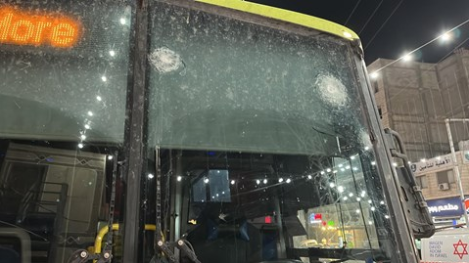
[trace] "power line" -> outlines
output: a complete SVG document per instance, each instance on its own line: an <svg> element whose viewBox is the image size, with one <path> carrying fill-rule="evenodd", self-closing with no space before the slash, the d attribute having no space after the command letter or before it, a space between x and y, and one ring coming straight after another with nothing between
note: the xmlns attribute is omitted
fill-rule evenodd
<svg viewBox="0 0 469 263"><path fill-rule="evenodd" d="M381 0L381 1L375 9L364 25L361 29L358 34L359 35L361 34L368 24L372 19L382 4L383 4L384 0Z"/></svg>
<svg viewBox="0 0 469 263"><path fill-rule="evenodd" d="M442 37L441 35L425 43L413 50L407 53L406 55L410 55L421 49L426 46L434 42ZM381 70L390 66L404 59L404 57L402 57L389 63L374 71L375 73L381 71ZM456 26L447 31L447 33L451 32L460 27L468 23L469 23L469 19L467 19ZM463 43L467 41L468 39L466 39Z"/></svg>
<svg viewBox="0 0 469 263"><path fill-rule="evenodd" d="M463 45L469 40L469 37L468 37L449 52L438 61L437 63L439 63L445 59L453 53Z"/></svg>
<svg viewBox="0 0 469 263"><path fill-rule="evenodd" d="M354 7L352 11L346 21L344 25L347 25L349 21L359 5L361 1L362 0L358 0L358 1Z"/></svg>
<svg viewBox="0 0 469 263"><path fill-rule="evenodd" d="M398 9L401 5L403 2L403 0L401 0L397 6L394 9L385 21L380 27L367 44L364 48L364 50L366 50L368 46L372 43L375 38L384 27L390 19Z"/></svg>

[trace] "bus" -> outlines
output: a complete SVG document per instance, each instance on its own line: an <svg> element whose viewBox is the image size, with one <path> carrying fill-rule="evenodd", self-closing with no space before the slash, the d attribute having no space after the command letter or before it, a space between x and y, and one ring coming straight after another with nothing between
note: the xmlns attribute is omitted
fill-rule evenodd
<svg viewBox="0 0 469 263"><path fill-rule="evenodd" d="M38 1L6 0L0 3L0 262L182 262L222 263L299 262L386 262L415 263L419 261L414 239L432 236L434 228L426 203L412 176L399 135L382 127L363 59L363 51L358 36L350 29L322 19L277 8L239 0L162 0Z"/></svg>

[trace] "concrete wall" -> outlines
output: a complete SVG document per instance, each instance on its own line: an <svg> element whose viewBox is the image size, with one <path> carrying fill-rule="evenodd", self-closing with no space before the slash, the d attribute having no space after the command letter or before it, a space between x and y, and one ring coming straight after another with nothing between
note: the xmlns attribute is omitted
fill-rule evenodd
<svg viewBox="0 0 469 263"><path fill-rule="evenodd" d="M442 91L443 109L444 115L448 118L469 118L469 83L468 85L469 54L469 50L462 50L457 53L444 60L437 65L439 83ZM462 123L453 123L451 126L452 133L454 137L455 142L469 139L469 126Z"/></svg>
<svg viewBox="0 0 469 263"><path fill-rule="evenodd" d="M464 51L453 55L438 64L411 62L396 62L392 60L378 59L367 67L370 73L380 69L378 78L371 81L376 89L375 98L378 106L381 110L383 126L392 128L402 135L410 160L414 162L424 158L432 158L449 152L449 144L444 119L449 118L469 118L469 51ZM459 141L469 139L469 126L462 123L453 123L451 128L455 145Z"/></svg>
<svg viewBox="0 0 469 263"><path fill-rule="evenodd" d="M385 127L389 127L400 133L405 143L409 158L414 161L420 160L422 158L429 158L444 153L448 144L445 133L441 133L444 129L441 116L438 116L438 109L433 108L433 105L440 105L441 92L438 84L438 80L434 64L397 62L381 70L379 76L375 81L378 85L379 89L375 96L377 103L382 110L383 114L382 122ZM394 61L381 59L369 66L370 72Z"/></svg>

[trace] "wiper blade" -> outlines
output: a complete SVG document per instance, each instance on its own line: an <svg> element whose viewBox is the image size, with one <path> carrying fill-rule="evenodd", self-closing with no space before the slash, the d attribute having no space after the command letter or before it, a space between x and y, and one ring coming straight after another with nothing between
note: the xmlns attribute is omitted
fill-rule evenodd
<svg viewBox="0 0 469 263"><path fill-rule="evenodd" d="M174 255L173 250L169 247L175 247L171 243L160 241L157 242L157 244L158 248L165 254L172 263L179 263L179 259ZM153 258L156 260L156 254ZM152 260L153 262L153 259Z"/></svg>
<svg viewBox="0 0 469 263"><path fill-rule="evenodd" d="M157 249L161 250L171 263L179 263L179 258L175 256L173 251L175 247L179 248L183 253L187 255L192 262L197 263L201 263L198 259L192 246L188 241L184 239L180 239L176 242L170 242L164 241L162 230L162 213L161 184L162 175L160 153L160 148L156 147L155 152L156 187L156 220L155 243L155 254L151 261L152 263L163 262L163 259L158 258ZM169 188L165 190L168 190L165 192L169 192ZM169 184L166 186L169 187Z"/></svg>
<svg viewBox="0 0 469 263"><path fill-rule="evenodd" d="M201 263L198 259L193 247L192 246L188 241L184 239L180 239L177 243L178 248L186 254L192 262L197 263Z"/></svg>
<svg viewBox="0 0 469 263"><path fill-rule="evenodd" d="M160 250L164 253L171 263L180 263L179 259L175 256L173 252L173 248L177 246L185 255L187 255L190 260L195 263L201 263L198 259L192 246L187 240L183 239L180 239L176 242L164 242L161 240L157 242L157 245ZM162 259L157 258L157 255L155 254L150 262L152 263L167 262Z"/></svg>

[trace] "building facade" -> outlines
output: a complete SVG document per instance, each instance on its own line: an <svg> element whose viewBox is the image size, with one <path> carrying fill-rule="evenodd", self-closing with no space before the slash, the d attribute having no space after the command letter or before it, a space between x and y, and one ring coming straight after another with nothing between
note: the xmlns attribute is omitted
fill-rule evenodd
<svg viewBox="0 0 469 263"><path fill-rule="evenodd" d="M455 148L457 152L457 162L454 162L450 152L449 142L445 119L452 118L464 119L469 117L469 50L462 49L438 63L427 63L396 61L384 59L378 59L368 66L368 70L371 74L376 102L383 126L388 127L396 131L402 136L415 177L423 192L436 223L460 223L465 207L461 200L454 167L458 165L464 195L469 198L469 131L469 122L453 122L449 124Z"/></svg>
<svg viewBox="0 0 469 263"><path fill-rule="evenodd" d="M451 154L443 155L423 161L411 164L411 169L415 176L418 185L420 186L428 204L430 212L437 221L450 221L454 220L459 222L463 214L465 209L469 208L469 152L458 151L456 154L457 163L454 162ZM461 199L459 187L456 174L458 172L460 176L465 198L464 204L461 203ZM453 168L458 167L458 171Z"/></svg>
<svg viewBox="0 0 469 263"><path fill-rule="evenodd" d="M448 118L469 118L469 50L460 50L439 63L434 64L430 63L409 62L378 59L368 66L369 73L377 72L372 80L376 100L383 125L400 133L404 141L410 160L414 162L446 154L450 152L447 132L444 120ZM452 136L455 143L469 139L469 123L451 123Z"/></svg>

